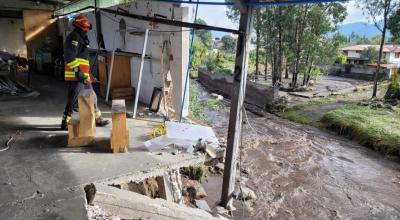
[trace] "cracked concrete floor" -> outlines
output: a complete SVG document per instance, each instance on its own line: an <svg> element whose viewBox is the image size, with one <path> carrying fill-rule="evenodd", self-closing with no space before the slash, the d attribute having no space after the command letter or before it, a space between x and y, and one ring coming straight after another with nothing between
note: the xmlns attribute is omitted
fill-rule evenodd
<svg viewBox="0 0 400 220"><path fill-rule="evenodd" d="M143 141L147 140L149 129L155 124L151 122L128 120L131 138L131 145L128 154L110 154L108 140L110 126L96 130L96 143L89 147L79 148L67 148L67 132L58 129L65 102L66 94L65 84L46 76L37 76L33 78L34 86L41 94L38 98L14 98L0 101L0 141L4 143L9 135L13 136L15 140L9 150L0 153L0 219L87 219L84 199L83 185L93 182L106 182L137 180L153 175L158 175L169 169L196 163L204 160L204 156L194 156L185 154L175 155L168 154L158 155L147 152L143 145ZM110 117L109 111L110 107L100 102L101 108L105 117Z"/></svg>

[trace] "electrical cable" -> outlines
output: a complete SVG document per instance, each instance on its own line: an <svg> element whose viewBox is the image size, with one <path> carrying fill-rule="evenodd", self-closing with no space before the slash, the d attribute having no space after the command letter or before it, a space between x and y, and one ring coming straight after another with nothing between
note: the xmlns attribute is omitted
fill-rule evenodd
<svg viewBox="0 0 400 220"><path fill-rule="evenodd" d="M0 152L6 151L12 146L10 144L14 139L11 135L5 143L5 148L0 149Z"/></svg>
<svg viewBox="0 0 400 220"><path fill-rule="evenodd" d="M191 64L193 49L194 42L195 36L195 29L192 29L191 36L191 42L190 47L188 64L185 81L184 92L182 100L181 110L180 113L180 117L179 122L182 122L183 114L183 110L185 102L187 91L188 80L190 72ZM199 5L197 4L196 7L194 19L194 23L196 22L198 11L198 7ZM200 1L198 0L197 0L197 3Z"/></svg>

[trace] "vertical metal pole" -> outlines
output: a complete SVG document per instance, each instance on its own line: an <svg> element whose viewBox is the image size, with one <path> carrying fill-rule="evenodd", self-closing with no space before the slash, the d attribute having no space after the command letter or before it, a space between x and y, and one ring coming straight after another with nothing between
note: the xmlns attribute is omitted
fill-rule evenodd
<svg viewBox="0 0 400 220"><path fill-rule="evenodd" d="M234 74L232 95L229 122L227 144L225 165L221 198L221 204L228 209L232 208L232 195L235 185L235 181L237 161L237 155L239 148L241 136L242 122L242 109L244 101L248 66L249 48L251 36L252 20L252 12L251 8L247 8L246 1L238 0L234 3L240 4L240 18L239 31L241 32L238 37Z"/></svg>
<svg viewBox="0 0 400 220"><path fill-rule="evenodd" d="M134 107L133 118L136 118L137 109L139 96L140 92L141 82L143 70L144 62L145 55L146 51L148 36L148 29L145 30L145 35L143 47L141 58L141 61L139 75L137 87L135 95L135 100Z"/></svg>
<svg viewBox="0 0 400 220"><path fill-rule="evenodd" d="M106 94L106 98L105 101L108 102L108 98L109 96L111 83L112 77L113 69L115 54L115 38L116 32L114 32L114 36L112 48L113 49L112 52L111 62L109 70L108 79Z"/></svg>

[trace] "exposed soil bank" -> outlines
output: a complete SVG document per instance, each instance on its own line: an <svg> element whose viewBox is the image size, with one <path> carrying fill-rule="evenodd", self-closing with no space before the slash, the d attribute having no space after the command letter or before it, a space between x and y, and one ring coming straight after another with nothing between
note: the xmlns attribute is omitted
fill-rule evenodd
<svg viewBox="0 0 400 220"><path fill-rule="evenodd" d="M258 198L255 202L250 217L252 219L395 219L400 218L400 164L386 159L377 153L348 140L322 131L317 128L293 123L271 115L264 118L258 118L249 114L249 120L254 130L248 124L244 125L242 160L242 166L249 174L249 179L245 185L256 191ZM211 125L220 137L226 137L228 124L228 115L226 111L219 113L206 111L205 116L216 123Z"/></svg>

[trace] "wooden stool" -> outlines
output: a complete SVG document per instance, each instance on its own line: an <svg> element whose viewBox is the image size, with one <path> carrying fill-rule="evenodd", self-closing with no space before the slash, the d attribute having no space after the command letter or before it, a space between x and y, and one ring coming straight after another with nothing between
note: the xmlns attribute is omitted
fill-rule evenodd
<svg viewBox="0 0 400 220"><path fill-rule="evenodd" d="M76 147L89 145L94 140L95 136L95 120L94 103L93 90L82 90L78 96L78 100L79 114L74 112L68 125L68 147Z"/></svg>
<svg viewBox="0 0 400 220"><path fill-rule="evenodd" d="M127 129L126 118L126 113L125 100L121 99L117 99L119 100L112 100L112 120L111 143L111 148L114 153L123 152L128 152L129 142L129 133Z"/></svg>

